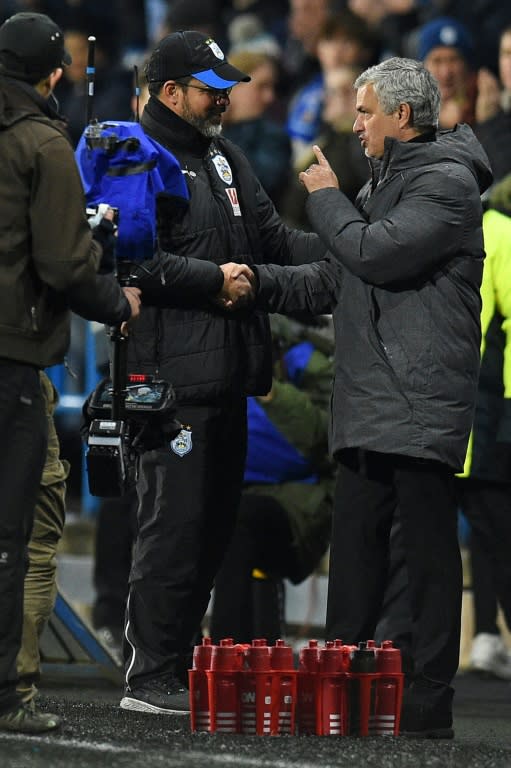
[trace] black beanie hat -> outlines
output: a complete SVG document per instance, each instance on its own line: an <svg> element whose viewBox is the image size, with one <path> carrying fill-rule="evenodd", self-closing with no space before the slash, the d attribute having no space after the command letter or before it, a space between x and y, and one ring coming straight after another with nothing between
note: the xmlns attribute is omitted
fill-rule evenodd
<svg viewBox="0 0 511 768"><path fill-rule="evenodd" d="M9 17L0 27L0 73L18 79L26 81L33 84L46 77L53 69L71 64L71 58L64 46L64 34L57 24L45 14L25 12L21 12Z"/></svg>

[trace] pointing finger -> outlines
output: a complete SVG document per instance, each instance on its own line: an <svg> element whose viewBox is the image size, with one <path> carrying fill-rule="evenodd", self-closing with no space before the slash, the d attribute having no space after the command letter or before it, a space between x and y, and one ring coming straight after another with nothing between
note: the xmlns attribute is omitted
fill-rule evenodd
<svg viewBox="0 0 511 768"><path fill-rule="evenodd" d="M322 151L318 145L313 145L313 150L315 154L318 161L319 165L329 168L330 168L330 166L325 156Z"/></svg>

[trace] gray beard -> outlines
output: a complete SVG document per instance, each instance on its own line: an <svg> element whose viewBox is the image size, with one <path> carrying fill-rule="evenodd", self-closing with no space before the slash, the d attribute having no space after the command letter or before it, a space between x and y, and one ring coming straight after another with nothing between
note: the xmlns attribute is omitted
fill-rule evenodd
<svg viewBox="0 0 511 768"><path fill-rule="evenodd" d="M183 110L182 118L191 125L203 135L208 138L216 138L222 133L222 123L214 124L207 118L200 118L194 115L189 109L187 103Z"/></svg>
<svg viewBox="0 0 511 768"><path fill-rule="evenodd" d="M199 132L203 134L206 138L216 138L221 134L222 130L222 124L209 124L208 122L198 121L202 123L202 126L196 124L195 126Z"/></svg>

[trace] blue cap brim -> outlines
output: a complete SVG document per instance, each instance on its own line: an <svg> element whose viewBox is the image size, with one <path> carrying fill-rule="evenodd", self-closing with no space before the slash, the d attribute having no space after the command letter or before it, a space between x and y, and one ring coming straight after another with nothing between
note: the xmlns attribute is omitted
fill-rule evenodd
<svg viewBox="0 0 511 768"><path fill-rule="evenodd" d="M210 69L191 74L191 76L208 86L218 89L223 89L230 88L238 84L242 80L249 80L249 77L240 72L239 74L244 76L239 79L231 80L221 78L214 70Z"/></svg>

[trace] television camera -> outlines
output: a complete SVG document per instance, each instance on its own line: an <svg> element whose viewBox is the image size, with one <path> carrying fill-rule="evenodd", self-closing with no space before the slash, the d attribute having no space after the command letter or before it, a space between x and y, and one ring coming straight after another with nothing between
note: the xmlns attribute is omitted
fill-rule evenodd
<svg viewBox="0 0 511 768"><path fill-rule="evenodd" d="M189 193L178 161L171 153L146 135L138 122L112 121L100 123L92 117L94 38L89 38L87 126L78 144L75 154L84 187L89 221L93 226L104 214L106 208L114 209L114 224L118 227L115 248L115 272L121 286L137 284L137 276L145 271L143 262L154 258L157 252L156 203L159 194L174 199L182 206L187 204ZM102 380L87 399L83 409L85 421L88 426L86 459L90 494L98 496L121 496L137 481L138 457L145 451L160 447L178 435L182 426L176 418L175 396L171 383L143 373L127 371L127 339L120 326L110 327L111 354L110 377Z"/></svg>

